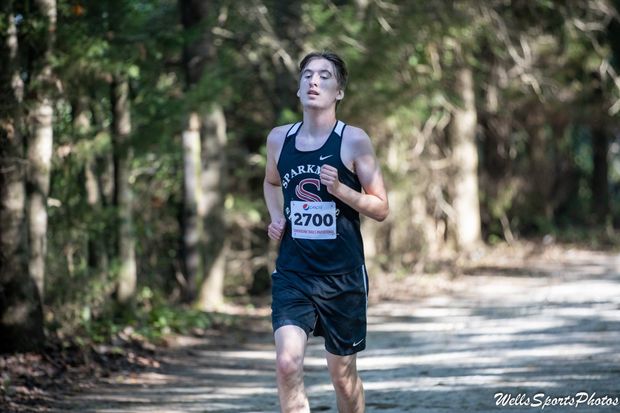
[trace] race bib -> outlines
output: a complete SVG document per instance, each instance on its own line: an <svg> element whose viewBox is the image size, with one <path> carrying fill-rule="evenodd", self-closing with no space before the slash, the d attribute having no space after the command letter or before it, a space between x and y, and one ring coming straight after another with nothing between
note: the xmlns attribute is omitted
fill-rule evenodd
<svg viewBox="0 0 620 413"><path fill-rule="evenodd" d="M290 218L292 226L292 237L299 239L311 239L315 240L326 239L336 239L336 207L335 202L318 202L296 201L291 201L291 214Z"/></svg>

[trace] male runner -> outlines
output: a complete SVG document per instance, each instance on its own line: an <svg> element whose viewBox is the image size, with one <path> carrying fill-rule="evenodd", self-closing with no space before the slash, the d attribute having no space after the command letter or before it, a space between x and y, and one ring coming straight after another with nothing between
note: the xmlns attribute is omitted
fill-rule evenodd
<svg viewBox="0 0 620 413"><path fill-rule="evenodd" d="M365 267L359 213L380 221L386 218L389 207L382 175L369 137L363 130L336 120L336 105L343 98L347 79L347 69L342 59L334 53L309 53L301 62L298 95L303 108L303 122L273 128L267 139L267 159L264 194L271 220L267 230L270 239L281 240L276 269L272 275L272 319L276 348L276 369L279 398L282 412L310 412L303 382L303 362L307 340L310 332L324 337L328 367L336 393L339 412L364 412L365 406L363 387L356 368L356 353L364 349L366 344L367 275Z"/></svg>

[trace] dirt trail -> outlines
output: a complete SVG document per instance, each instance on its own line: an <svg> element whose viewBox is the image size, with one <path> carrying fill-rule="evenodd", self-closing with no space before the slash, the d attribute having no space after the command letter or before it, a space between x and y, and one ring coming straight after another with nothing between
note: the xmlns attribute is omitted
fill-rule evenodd
<svg viewBox="0 0 620 413"><path fill-rule="evenodd" d="M451 282L451 291L407 300L376 303L370 306L368 347L360 356L358 364L365 384L368 412L543 412L620 412L620 406L597 406L592 403L605 403L603 396L620 399L620 256L608 253L570 250L551 258L531 258L526 264L483 266ZM159 371L110 379L89 392L66 397L52 412L72 411L99 413L262 412L278 412L273 367L273 347L267 311L263 316L257 316L249 329L199 339L181 338L175 349L166 354ZM311 338L306 359L306 384L313 412L335 412L335 400L325 366L322 340ZM535 407L539 399L543 404L548 396L559 402L577 402L582 397L592 397L578 406ZM513 395L512 406L496 405L496 393Z"/></svg>

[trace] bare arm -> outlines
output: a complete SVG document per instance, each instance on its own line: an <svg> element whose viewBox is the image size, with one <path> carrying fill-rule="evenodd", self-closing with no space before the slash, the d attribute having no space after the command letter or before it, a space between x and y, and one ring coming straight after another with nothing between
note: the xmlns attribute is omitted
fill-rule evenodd
<svg viewBox="0 0 620 413"><path fill-rule="evenodd" d="M388 216L389 206L385 186L378 161L376 157L369 137L362 129L352 128L349 144L354 167L363 189L362 193L356 191L339 181L337 170L332 166L324 165L321 170L321 183L327 186L328 192L335 196L360 213L378 221L382 221Z"/></svg>
<svg viewBox="0 0 620 413"><path fill-rule="evenodd" d="M272 130L267 139L267 158L264 183L263 184L264 197L269 213L271 222L268 227L268 235L271 239L280 240L284 232L286 221L283 212L283 197L281 189L281 182L277 167L277 158L281 150L286 131L286 127L279 127Z"/></svg>

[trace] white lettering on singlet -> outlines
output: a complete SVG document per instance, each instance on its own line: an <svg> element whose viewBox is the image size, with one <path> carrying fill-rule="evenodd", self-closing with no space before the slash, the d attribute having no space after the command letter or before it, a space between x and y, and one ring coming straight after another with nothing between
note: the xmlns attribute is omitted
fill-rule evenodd
<svg viewBox="0 0 620 413"><path fill-rule="evenodd" d="M315 165L308 164L306 165L300 165L296 168L292 169L282 177L282 188L286 189L291 179L292 178L300 174L309 174L320 175L320 165Z"/></svg>

